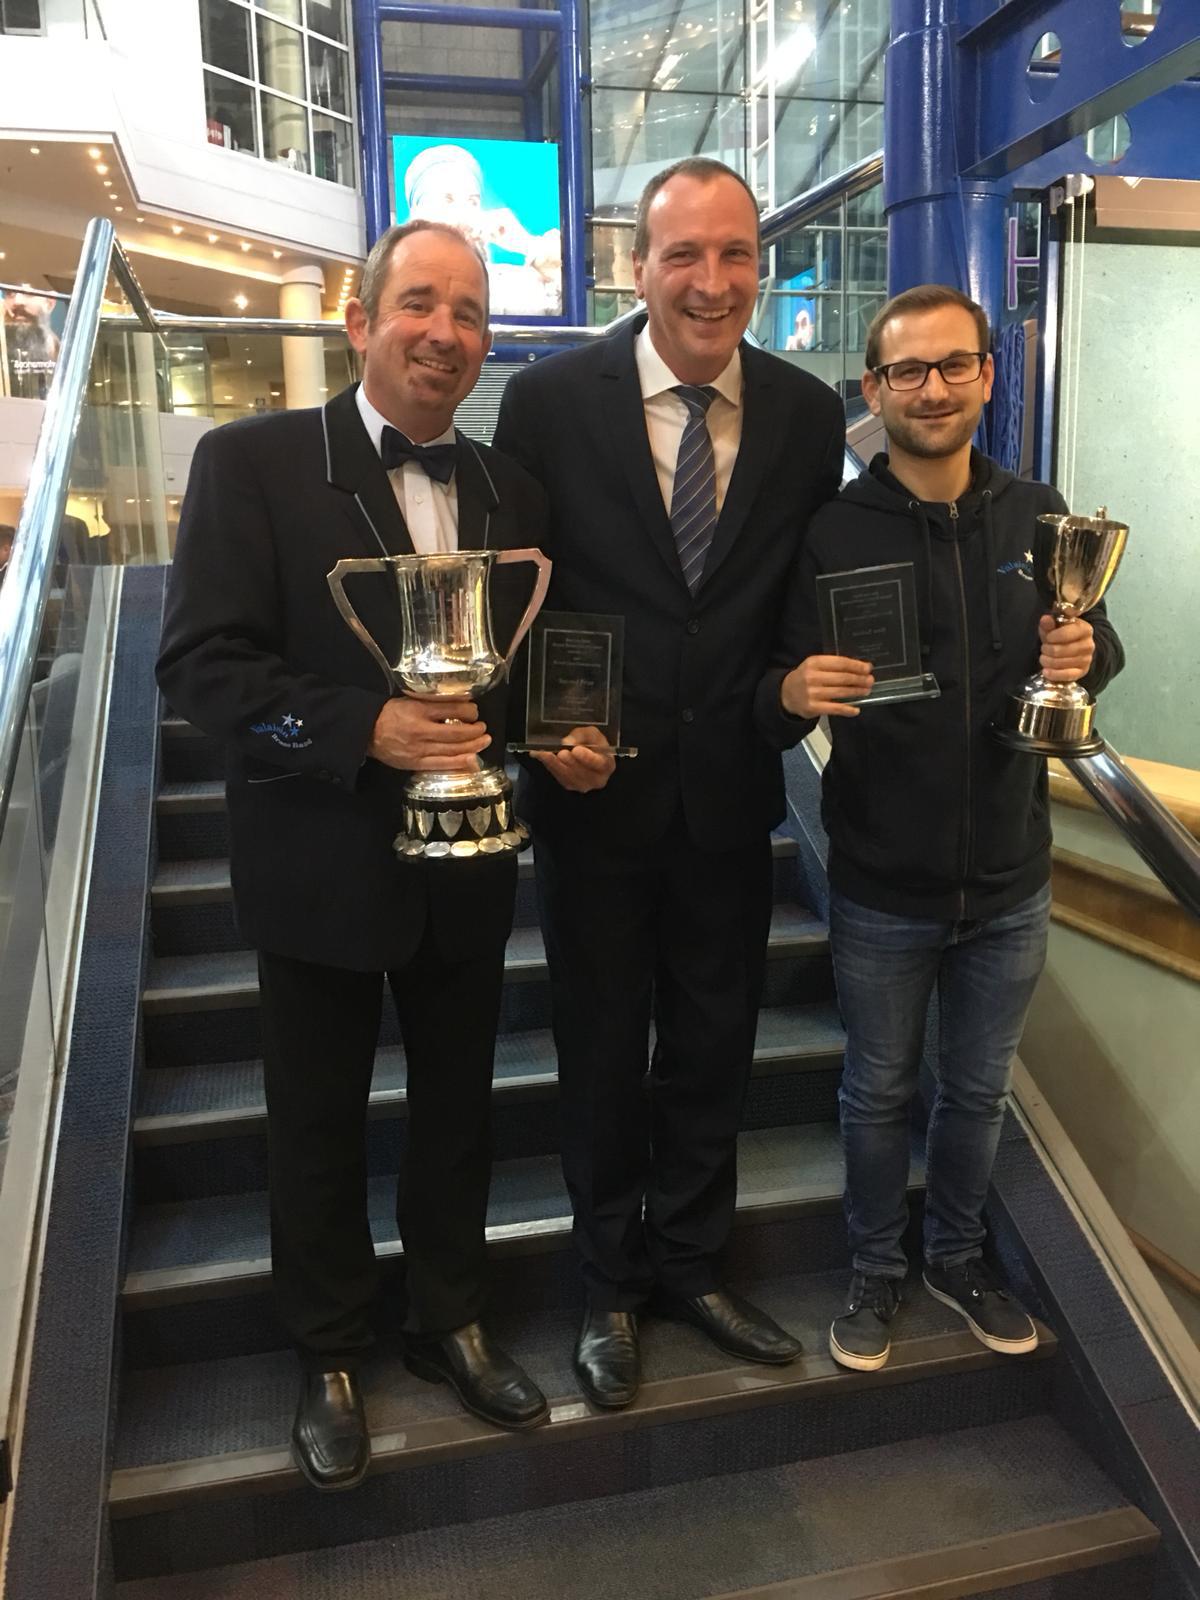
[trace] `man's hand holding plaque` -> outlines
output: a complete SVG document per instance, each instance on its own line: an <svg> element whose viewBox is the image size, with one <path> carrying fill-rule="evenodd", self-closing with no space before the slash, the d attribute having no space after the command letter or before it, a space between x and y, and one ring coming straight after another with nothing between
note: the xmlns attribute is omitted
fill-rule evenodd
<svg viewBox="0 0 1200 1600"><path fill-rule="evenodd" d="M913 563L893 563L841 572L818 574L816 582L822 640L826 655L809 658L799 666L809 668L802 688L813 691L811 703L821 698L820 708L800 715L845 714L857 705L938 697L940 692L935 676L923 669ZM860 668L860 684L846 683L847 671Z"/></svg>
<svg viewBox="0 0 1200 1600"><path fill-rule="evenodd" d="M621 744L620 727L624 623L620 616L543 611L529 640L525 739L506 746L510 752L535 756L565 788L582 792L601 788L609 780L616 757L636 757L637 748Z"/></svg>
<svg viewBox="0 0 1200 1600"><path fill-rule="evenodd" d="M575 792L591 792L605 787L615 769L615 755L603 732L595 726L575 727L563 737L563 748L553 751L528 750L529 754L543 766L563 788Z"/></svg>
<svg viewBox="0 0 1200 1600"><path fill-rule="evenodd" d="M813 655L802 660L781 682L780 695L784 710L793 716L809 719L827 715L853 717L859 714L858 706L849 702L866 698L874 683L870 663L856 658L832 655Z"/></svg>

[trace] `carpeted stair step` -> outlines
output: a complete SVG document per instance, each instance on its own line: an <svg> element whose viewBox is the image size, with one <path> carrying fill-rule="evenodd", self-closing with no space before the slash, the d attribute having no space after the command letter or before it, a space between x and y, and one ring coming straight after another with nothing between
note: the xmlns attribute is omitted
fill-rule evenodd
<svg viewBox="0 0 1200 1600"><path fill-rule="evenodd" d="M171 827L184 824L186 798L180 798L180 809L167 818L167 844L162 846L151 890L153 948L160 957L235 951L246 947L234 919L228 855L168 857L167 846L172 842ZM796 840L779 833L772 838L775 898L783 901L796 899L795 871L797 850ZM532 848L519 857L515 926L528 926L538 922ZM211 831L214 826L211 793L206 789L194 796L197 807L190 826ZM451 863L448 870L462 871L462 864ZM160 837L163 815L160 807Z"/></svg>
<svg viewBox="0 0 1200 1600"><path fill-rule="evenodd" d="M606 1418L565 1397L547 1427L527 1438L479 1434L464 1415L457 1443L431 1444L455 1419L426 1415L438 1392L421 1402L405 1373L396 1392L379 1391L392 1375L384 1364L366 1378L376 1457L369 1480L353 1495L315 1499L279 1445L116 1470L112 1486L114 1558L119 1579L166 1577L118 1588L124 1600L233 1600L254 1595L355 1596L362 1600L509 1600L618 1600L724 1596L728 1600L820 1600L979 1595L1093 1568L1091 1596L1148 1600L1157 1532L1056 1423L1035 1408L1046 1365L982 1356L975 1370L942 1368L941 1381L922 1379L916 1352L905 1380L876 1386L819 1369L824 1358L805 1359L784 1379L771 1373L766 1391L699 1399L721 1381L712 1372L648 1383L636 1410ZM192 1407L208 1406L189 1437L197 1445L211 1436L214 1405L234 1406L244 1434L286 1436L295 1382L290 1364L276 1372L229 1372L221 1400L193 1378ZM161 1409L173 1397L155 1392L138 1399ZM943 1400L922 1418L922 1404L939 1390ZM647 1358L663 1351L647 1327ZM1101 1569L1121 1562L1120 1587ZM257 1492L233 1500L235 1480Z"/></svg>
<svg viewBox="0 0 1200 1600"><path fill-rule="evenodd" d="M220 779L224 771L224 753L220 742L181 718L167 713L160 722L160 744L163 778L168 783L189 782Z"/></svg>
<svg viewBox="0 0 1200 1600"><path fill-rule="evenodd" d="M260 1061L155 1069L141 1075L141 1110L134 1127L136 1195L140 1203L171 1200L266 1187L266 1119ZM824 1002L805 1007L783 1007L761 1013L752 1078L741 1125L748 1129L834 1119L845 1036L834 1004ZM492 1139L495 1159L555 1153L560 1147L556 1054L549 1029L500 1034L497 1042ZM405 1061L402 1046L383 1046L377 1058L368 1129L368 1162L371 1173L395 1172L406 1137Z"/></svg>
<svg viewBox="0 0 1200 1600"><path fill-rule="evenodd" d="M258 1054L258 989L255 956L248 950L184 956L157 956L151 960L143 1002L148 1066L177 1066L249 1059ZM829 999L831 976L826 928L809 910L785 901L774 906L768 948L768 970L763 999L765 1006L800 1006ZM501 1031L528 1031L549 1026L549 988L540 929L527 926L514 928L507 947L505 992L502 1006ZM399 1035L392 1007L384 1007L383 1044L398 1043Z"/></svg>

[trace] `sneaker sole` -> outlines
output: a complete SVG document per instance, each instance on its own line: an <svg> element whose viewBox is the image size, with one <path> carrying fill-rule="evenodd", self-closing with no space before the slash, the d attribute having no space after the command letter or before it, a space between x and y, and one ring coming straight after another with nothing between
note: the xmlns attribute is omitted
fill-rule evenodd
<svg viewBox="0 0 1200 1600"><path fill-rule="evenodd" d="M891 1350L890 1344L881 1354L874 1356L866 1356L845 1351L838 1343L831 1328L829 1339L829 1347L832 1358L840 1365L852 1370L869 1372L878 1370L886 1364L890 1356Z"/></svg>
<svg viewBox="0 0 1200 1600"><path fill-rule="evenodd" d="M933 1298L958 1313L964 1320L977 1340L994 1352L1004 1355L1028 1354L1037 1348L1040 1339L1035 1328L1029 1336L1019 1340L1005 1340L988 1333L981 1328L957 1300L933 1287L923 1275L923 1282L926 1289Z"/></svg>

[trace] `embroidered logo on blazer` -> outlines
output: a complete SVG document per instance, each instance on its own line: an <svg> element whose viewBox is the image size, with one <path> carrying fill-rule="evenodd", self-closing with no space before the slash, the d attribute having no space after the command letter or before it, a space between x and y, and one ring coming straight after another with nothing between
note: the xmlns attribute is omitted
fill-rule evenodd
<svg viewBox="0 0 1200 1600"><path fill-rule="evenodd" d="M251 725L249 732L258 735L269 736L277 745L290 750L299 750L312 746L312 738L303 736L304 721L287 712L279 722L260 722Z"/></svg>

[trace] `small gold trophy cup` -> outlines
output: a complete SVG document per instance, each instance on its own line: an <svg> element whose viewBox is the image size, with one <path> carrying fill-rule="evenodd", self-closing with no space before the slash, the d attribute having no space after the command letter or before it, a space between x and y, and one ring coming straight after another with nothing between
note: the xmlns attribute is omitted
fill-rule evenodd
<svg viewBox="0 0 1200 1600"><path fill-rule="evenodd" d="M1054 592L1053 615L1059 625L1083 616L1097 604L1111 585L1126 546L1128 526L1108 519L1107 507L1101 507L1093 518L1050 513L1037 517L1051 538L1047 571ZM1079 683L1051 684L1039 673L1008 697L994 732L1005 745L1028 752L1068 758L1095 754L1104 748L1104 741L1094 729L1095 700Z"/></svg>

